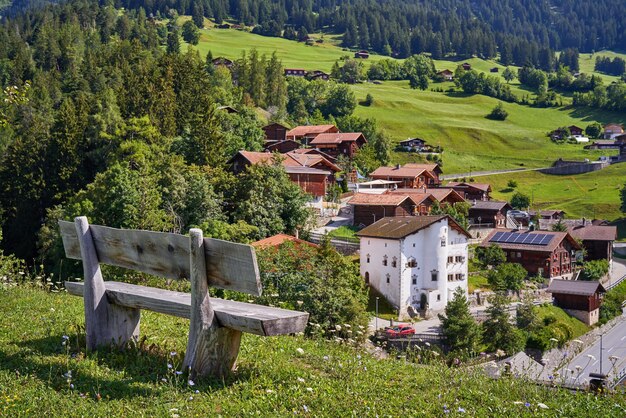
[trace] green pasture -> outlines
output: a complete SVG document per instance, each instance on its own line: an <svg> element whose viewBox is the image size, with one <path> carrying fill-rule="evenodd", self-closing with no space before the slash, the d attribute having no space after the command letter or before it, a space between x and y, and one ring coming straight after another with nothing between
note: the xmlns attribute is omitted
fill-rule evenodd
<svg viewBox="0 0 626 418"><path fill-rule="evenodd" d="M532 209L563 209L570 218L586 217L587 219L602 218L613 220L624 216L620 209L620 201L619 192L626 182L626 164L622 163L613 165L599 171L572 176L560 176L544 174L533 171L476 177L476 181L490 183L493 189L492 197L499 200L509 200L516 190L532 197ZM519 185L513 192L508 189L507 182L511 179L517 181Z"/></svg>

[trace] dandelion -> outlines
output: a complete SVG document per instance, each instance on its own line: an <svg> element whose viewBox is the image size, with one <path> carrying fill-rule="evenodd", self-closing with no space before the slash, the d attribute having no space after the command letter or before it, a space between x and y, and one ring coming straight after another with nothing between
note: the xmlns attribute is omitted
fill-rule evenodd
<svg viewBox="0 0 626 418"><path fill-rule="evenodd" d="M301 348L297 348L296 351L298 354L302 355L304 354L304 350Z"/></svg>

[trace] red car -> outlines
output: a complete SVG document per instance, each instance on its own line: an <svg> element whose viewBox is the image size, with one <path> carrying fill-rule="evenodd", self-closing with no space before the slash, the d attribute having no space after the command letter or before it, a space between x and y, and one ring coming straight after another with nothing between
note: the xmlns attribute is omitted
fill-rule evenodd
<svg viewBox="0 0 626 418"><path fill-rule="evenodd" d="M391 327L385 327L385 335L388 337L398 337L411 335L415 335L415 330L412 326L404 324Z"/></svg>

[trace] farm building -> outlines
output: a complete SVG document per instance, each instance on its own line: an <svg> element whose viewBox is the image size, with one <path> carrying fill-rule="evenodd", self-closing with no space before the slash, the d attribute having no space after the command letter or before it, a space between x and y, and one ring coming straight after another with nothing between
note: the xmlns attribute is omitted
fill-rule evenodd
<svg viewBox="0 0 626 418"><path fill-rule="evenodd" d="M471 202L472 206L469 208L468 215L469 222L474 225L479 225L483 227L504 228L506 227L507 212L513 208L507 202L493 201L481 201L483 200Z"/></svg>
<svg viewBox="0 0 626 418"><path fill-rule="evenodd" d="M571 227L567 231L576 239L582 241L582 245L586 252L585 260L600 260L604 259L608 261L612 261L613 249L614 242L617 238L617 226L599 226L588 224Z"/></svg>
<svg viewBox="0 0 626 418"><path fill-rule="evenodd" d="M491 199L490 194L492 190L490 184L485 183L461 182L450 182L445 186L453 189L463 196L467 201L487 201Z"/></svg>
<svg viewBox="0 0 626 418"><path fill-rule="evenodd" d="M404 166L397 165L393 167L380 167L370 174L371 178L375 179L395 181L399 181L398 187L415 188L421 188L434 187L439 184L439 174L431 167L426 167L423 165L412 165L408 164ZM438 167L436 164L432 166Z"/></svg>
<svg viewBox="0 0 626 418"><path fill-rule="evenodd" d="M353 158L358 150L364 146L367 142L363 134L359 132L353 133L337 133L321 133L317 135L309 143L309 145L320 151L335 157L343 155L349 158Z"/></svg>
<svg viewBox="0 0 626 418"><path fill-rule="evenodd" d="M602 285L596 281L565 280L553 279L547 290L553 297L555 305L562 308L569 314L575 317L590 326L598 322L599 318L599 311L602 296L606 291Z"/></svg>
<svg viewBox="0 0 626 418"><path fill-rule="evenodd" d="M385 217L402 217L418 215L428 215L435 200L430 194L415 195L405 194L388 194L356 193L347 203L353 207L353 221L354 225L363 225L367 226Z"/></svg>
<svg viewBox="0 0 626 418"><path fill-rule="evenodd" d="M304 125L302 126L298 126L288 131L286 135L287 139L295 140L300 142L304 145L309 145L310 141L320 134L325 133L336 133L340 130L334 125Z"/></svg>

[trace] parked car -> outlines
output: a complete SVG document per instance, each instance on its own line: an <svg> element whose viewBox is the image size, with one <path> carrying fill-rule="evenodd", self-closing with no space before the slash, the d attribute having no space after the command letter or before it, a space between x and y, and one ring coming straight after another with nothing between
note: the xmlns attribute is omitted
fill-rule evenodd
<svg viewBox="0 0 626 418"><path fill-rule="evenodd" d="M415 329L409 325L404 324L391 327L385 327L385 335L388 337L398 337L411 335L415 335Z"/></svg>

